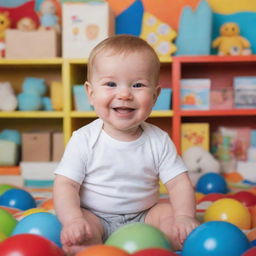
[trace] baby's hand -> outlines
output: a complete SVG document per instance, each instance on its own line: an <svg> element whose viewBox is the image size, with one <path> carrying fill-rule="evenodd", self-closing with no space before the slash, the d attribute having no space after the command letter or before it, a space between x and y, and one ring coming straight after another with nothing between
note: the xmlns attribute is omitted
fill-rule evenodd
<svg viewBox="0 0 256 256"><path fill-rule="evenodd" d="M200 224L196 219L189 216L183 215L179 215L174 218L174 221L172 229L174 238L180 248L181 249L186 238L192 230L198 226Z"/></svg>
<svg viewBox="0 0 256 256"><path fill-rule="evenodd" d="M64 246L68 246L79 245L86 241L86 240L90 239L92 235L89 223L87 222L85 218L81 217L77 218L76 218L69 222L65 224L64 224L63 228L61 232L61 242L63 245Z"/></svg>

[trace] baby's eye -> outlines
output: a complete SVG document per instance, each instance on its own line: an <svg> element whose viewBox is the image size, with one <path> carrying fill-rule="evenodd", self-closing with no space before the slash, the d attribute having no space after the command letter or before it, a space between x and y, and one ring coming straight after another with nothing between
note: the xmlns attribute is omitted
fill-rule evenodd
<svg viewBox="0 0 256 256"><path fill-rule="evenodd" d="M132 85L132 87L137 88L145 87L144 86L144 84L140 83L136 83Z"/></svg>
<svg viewBox="0 0 256 256"><path fill-rule="evenodd" d="M108 82L105 84L109 87L116 87L116 83L114 82Z"/></svg>

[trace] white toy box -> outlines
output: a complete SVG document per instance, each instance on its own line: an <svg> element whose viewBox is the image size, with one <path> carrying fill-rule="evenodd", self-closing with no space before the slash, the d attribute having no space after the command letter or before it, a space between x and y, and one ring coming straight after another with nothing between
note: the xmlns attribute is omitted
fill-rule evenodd
<svg viewBox="0 0 256 256"><path fill-rule="evenodd" d="M101 41L109 36L114 34L114 16L107 2L102 2L98 3L64 3L62 11L63 23L63 27L62 42L63 50L62 54L64 58L88 58L89 54L93 47L97 45Z"/></svg>

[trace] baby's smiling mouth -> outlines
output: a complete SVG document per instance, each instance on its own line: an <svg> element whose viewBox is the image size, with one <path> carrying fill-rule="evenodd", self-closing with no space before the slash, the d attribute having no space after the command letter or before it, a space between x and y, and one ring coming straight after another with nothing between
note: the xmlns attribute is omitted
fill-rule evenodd
<svg viewBox="0 0 256 256"><path fill-rule="evenodd" d="M132 112L136 109L132 108L126 107L114 107L113 110L121 114L124 114Z"/></svg>

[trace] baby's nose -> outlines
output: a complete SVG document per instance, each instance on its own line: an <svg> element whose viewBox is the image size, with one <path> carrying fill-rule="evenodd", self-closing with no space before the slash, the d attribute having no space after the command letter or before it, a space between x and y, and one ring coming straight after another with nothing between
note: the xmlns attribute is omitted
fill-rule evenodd
<svg viewBox="0 0 256 256"><path fill-rule="evenodd" d="M120 86L118 89L117 95L119 99L125 100L133 98L132 97L132 91L130 87L128 86Z"/></svg>

